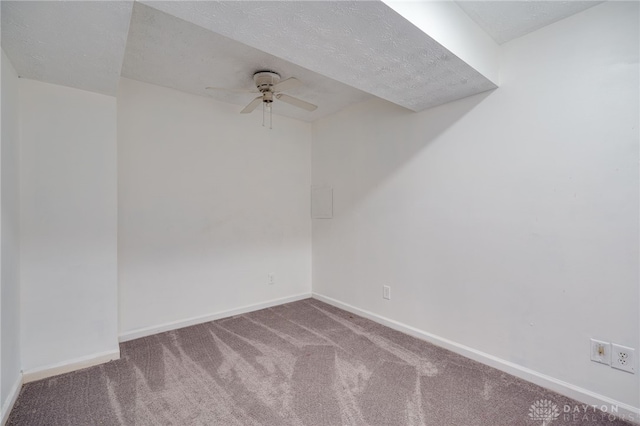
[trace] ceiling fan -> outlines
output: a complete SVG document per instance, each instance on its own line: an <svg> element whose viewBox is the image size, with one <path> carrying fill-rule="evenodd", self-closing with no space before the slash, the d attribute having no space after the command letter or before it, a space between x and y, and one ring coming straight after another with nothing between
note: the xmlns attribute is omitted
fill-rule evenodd
<svg viewBox="0 0 640 426"><path fill-rule="evenodd" d="M259 71L253 74L253 78L256 88L251 90L239 89L231 89L215 87L208 87L205 89L224 90L237 93L261 93L254 99L240 112L243 113L252 113L261 103L263 106L263 127L264 121L265 111L269 112L270 129L271 127L271 105L275 99L308 111L314 111L318 106L297 98L287 95L281 92L301 86L303 84L297 79L293 77L281 81L280 75L273 71Z"/></svg>

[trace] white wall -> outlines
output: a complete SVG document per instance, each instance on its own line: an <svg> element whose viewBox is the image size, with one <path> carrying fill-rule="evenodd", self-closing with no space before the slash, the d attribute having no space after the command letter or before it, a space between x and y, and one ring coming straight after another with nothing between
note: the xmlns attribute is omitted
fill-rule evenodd
<svg viewBox="0 0 640 426"><path fill-rule="evenodd" d="M1 213L0 233L1 237L0 278L0 323L1 327L0 332L0 405L3 414L15 391L16 384L20 378L20 372L19 295L19 254L20 250L19 231L19 122L18 118L19 104L18 78L15 70L2 50L1 71L1 147L0 151Z"/></svg>
<svg viewBox="0 0 640 426"><path fill-rule="evenodd" d="M23 369L27 372L108 352L118 351L117 332L117 226L116 98L31 80L20 79L21 156L20 171L21 247L21 321Z"/></svg>
<svg viewBox="0 0 640 426"><path fill-rule="evenodd" d="M608 2L503 45L501 88L415 115L382 101L365 103L314 123L312 151L313 183L334 186L334 219L313 221L313 290L318 293L433 334L638 408L640 374L632 375L589 361L589 337L593 337L633 347L639 354L638 229L639 206L638 131L639 127L638 2ZM392 301L382 300L382 285L391 285Z"/></svg>
<svg viewBox="0 0 640 426"><path fill-rule="evenodd" d="M261 126L261 112L241 116L237 106L215 102L209 99L122 78L118 94L118 136L119 290L120 330L123 335L280 298L311 293L311 224L309 208L311 124L274 115L273 131ZM275 273L275 285L267 285L268 273Z"/></svg>

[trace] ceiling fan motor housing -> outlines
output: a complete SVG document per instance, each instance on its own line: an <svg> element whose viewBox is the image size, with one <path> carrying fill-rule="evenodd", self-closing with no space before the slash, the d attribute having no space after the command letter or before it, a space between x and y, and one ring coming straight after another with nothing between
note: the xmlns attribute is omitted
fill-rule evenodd
<svg viewBox="0 0 640 426"><path fill-rule="evenodd" d="M272 87L277 84L280 80L280 76L278 73L270 71L260 71L255 73L253 77L256 86L261 93L270 92Z"/></svg>

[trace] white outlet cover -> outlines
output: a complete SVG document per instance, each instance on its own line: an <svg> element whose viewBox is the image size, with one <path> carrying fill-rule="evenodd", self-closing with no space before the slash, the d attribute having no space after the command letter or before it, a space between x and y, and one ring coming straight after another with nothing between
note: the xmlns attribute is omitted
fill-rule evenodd
<svg viewBox="0 0 640 426"><path fill-rule="evenodd" d="M609 365L611 364L611 344L607 342L601 341L595 339L591 339L591 344L590 357L591 361L597 362L602 364ZM604 354L600 354L599 349L601 346L604 350Z"/></svg>
<svg viewBox="0 0 640 426"><path fill-rule="evenodd" d="M611 367L634 374L635 372L635 349L616 344L612 344L611 347L612 350L611 355Z"/></svg>

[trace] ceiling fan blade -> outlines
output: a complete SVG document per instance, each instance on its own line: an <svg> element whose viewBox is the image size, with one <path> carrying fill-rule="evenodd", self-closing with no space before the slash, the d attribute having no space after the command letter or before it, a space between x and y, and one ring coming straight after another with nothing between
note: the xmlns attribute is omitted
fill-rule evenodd
<svg viewBox="0 0 640 426"><path fill-rule="evenodd" d="M232 88L216 87L206 87L206 90L217 90L226 91L232 93L257 93L260 92L256 89L236 89Z"/></svg>
<svg viewBox="0 0 640 426"><path fill-rule="evenodd" d="M282 101L290 104L297 107L304 109L308 111L314 111L318 107L315 105L307 102L294 97L289 96L285 94L276 94L276 98Z"/></svg>
<svg viewBox="0 0 640 426"><path fill-rule="evenodd" d="M288 90L302 85L302 83L297 79L293 77L292 77L285 80L284 80L273 86L272 91L275 92L280 92Z"/></svg>
<svg viewBox="0 0 640 426"><path fill-rule="evenodd" d="M258 96L244 108L241 112L242 113L250 113L254 110L261 104L263 100L263 96Z"/></svg>

